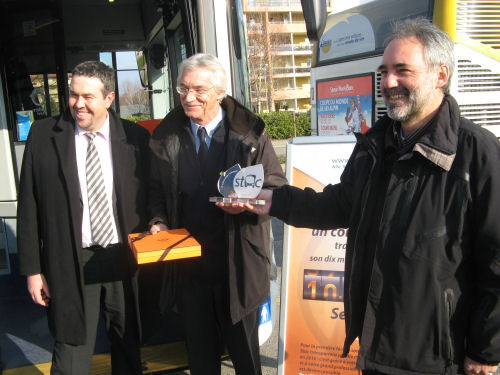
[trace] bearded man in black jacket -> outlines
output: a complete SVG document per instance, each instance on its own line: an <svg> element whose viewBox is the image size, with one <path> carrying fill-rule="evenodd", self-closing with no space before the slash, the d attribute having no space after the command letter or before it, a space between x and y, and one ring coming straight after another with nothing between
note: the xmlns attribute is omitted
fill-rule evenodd
<svg viewBox="0 0 500 375"><path fill-rule="evenodd" d="M360 346L357 367L367 374L445 374L488 375L494 373L500 360L500 221L498 217L500 206L500 145L494 135L460 116L459 108L449 89L454 63L453 43L449 37L426 19L419 18L398 22L389 37L379 70L381 77L380 88L389 113L364 135L356 133L357 143L339 183L327 186L321 193L287 186L273 191L263 191L259 197L266 200L266 206L244 206L253 212L275 216L294 226L324 229L349 228L346 253L345 286L346 336L343 355L348 355L350 345L359 337Z"/></svg>

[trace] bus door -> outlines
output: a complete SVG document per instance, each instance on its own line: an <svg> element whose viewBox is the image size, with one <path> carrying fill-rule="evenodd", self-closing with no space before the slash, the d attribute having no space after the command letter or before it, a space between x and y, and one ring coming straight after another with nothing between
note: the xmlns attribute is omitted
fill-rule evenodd
<svg viewBox="0 0 500 375"><path fill-rule="evenodd" d="M0 54L0 82L2 91L0 95L0 178L2 182L0 188L0 274L8 275L17 268L16 225L17 197L17 185L24 146L32 121L51 116L56 116L65 108L66 98L63 50L62 22L59 7L53 2L33 1L31 2L3 2L0 6L1 33Z"/></svg>

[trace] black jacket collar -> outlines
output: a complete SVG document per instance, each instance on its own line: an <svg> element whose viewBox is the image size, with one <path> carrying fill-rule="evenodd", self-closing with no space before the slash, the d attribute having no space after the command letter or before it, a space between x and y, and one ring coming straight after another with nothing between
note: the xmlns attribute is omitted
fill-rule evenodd
<svg viewBox="0 0 500 375"><path fill-rule="evenodd" d="M433 163L445 170L449 172L457 151L460 117L460 113L458 105L455 99L449 95L445 95L443 102L436 116L431 120L433 123L421 136L416 142L412 150L419 153ZM371 149L375 149L379 148L384 139L386 133L387 127L393 126L393 120L386 115L375 123L374 127L368 131L365 135L357 134L358 142L367 144Z"/></svg>

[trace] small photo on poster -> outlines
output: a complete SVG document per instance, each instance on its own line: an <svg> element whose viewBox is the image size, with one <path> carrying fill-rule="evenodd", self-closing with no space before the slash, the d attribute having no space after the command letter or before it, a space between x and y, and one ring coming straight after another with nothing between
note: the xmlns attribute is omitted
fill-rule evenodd
<svg viewBox="0 0 500 375"><path fill-rule="evenodd" d="M28 111L18 111L16 112L18 132L18 141L26 141L30 130L32 125L34 121L34 111L30 110Z"/></svg>
<svg viewBox="0 0 500 375"><path fill-rule="evenodd" d="M371 128L373 121L373 107L374 77L373 73L369 73L362 75L323 80L317 82L317 114L318 134L321 136L330 136L347 135L355 133L364 133Z"/></svg>

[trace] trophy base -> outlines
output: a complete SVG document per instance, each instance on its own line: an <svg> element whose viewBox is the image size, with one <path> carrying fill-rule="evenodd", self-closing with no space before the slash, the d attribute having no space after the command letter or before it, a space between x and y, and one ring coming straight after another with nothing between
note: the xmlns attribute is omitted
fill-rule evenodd
<svg viewBox="0 0 500 375"><path fill-rule="evenodd" d="M265 205L265 200L262 200L250 198L227 197L226 197L209 197L209 202L213 202L232 203L246 203L254 205Z"/></svg>

